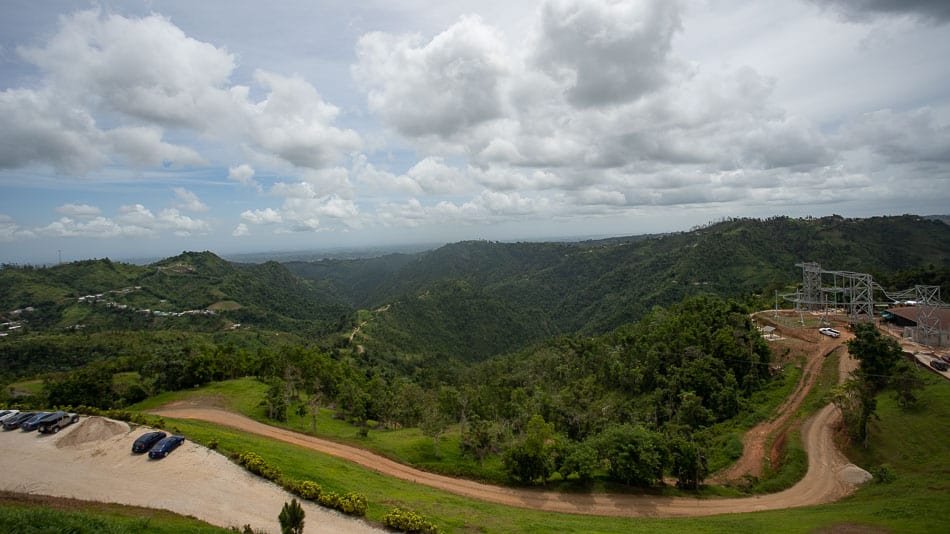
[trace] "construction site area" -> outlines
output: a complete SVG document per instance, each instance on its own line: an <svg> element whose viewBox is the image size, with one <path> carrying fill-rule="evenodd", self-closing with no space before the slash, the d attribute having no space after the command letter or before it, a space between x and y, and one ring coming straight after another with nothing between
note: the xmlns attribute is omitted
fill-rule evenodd
<svg viewBox="0 0 950 534"><path fill-rule="evenodd" d="M884 288L868 273L828 270L813 261L796 264L802 271L802 284L794 293L775 295L775 307L769 321L784 330L799 328L813 330L817 336L825 335L835 337L840 334L836 328L850 330L856 324L873 321L878 328L897 339L906 353L913 356L918 363L950 380L950 305L941 301L940 286L916 285L912 288L897 290ZM775 334L766 327L763 332L767 339Z"/></svg>

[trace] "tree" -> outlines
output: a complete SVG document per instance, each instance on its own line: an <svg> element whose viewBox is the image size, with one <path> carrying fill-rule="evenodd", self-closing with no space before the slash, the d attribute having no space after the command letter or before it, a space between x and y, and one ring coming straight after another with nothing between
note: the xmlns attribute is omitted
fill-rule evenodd
<svg viewBox="0 0 950 534"><path fill-rule="evenodd" d="M855 338L847 342L848 349L851 355L860 361L860 366L856 373L859 378L871 388L872 393L876 393L882 390L889 382L895 366L902 356L902 349L896 340L882 333L870 322L858 324L855 329Z"/></svg>
<svg viewBox="0 0 950 534"><path fill-rule="evenodd" d="M677 485L682 488L689 489L697 489L708 473L707 461L700 448L693 440L678 436L670 440L670 451L672 470L677 478Z"/></svg>
<svg viewBox="0 0 950 534"><path fill-rule="evenodd" d="M287 401L285 395L285 386L282 380L278 379L274 379L270 381L270 385L268 389L263 403L267 408L267 414L270 419L281 421L287 421Z"/></svg>
<svg viewBox="0 0 950 534"><path fill-rule="evenodd" d="M116 400L116 395L113 390L113 370L106 364L94 364L75 372L63 375L55 380L47 382L43 385L49 405L76 406L83 405L104 408L111 408Z"/></svg>
<svg viewBox="0 0 950 534"><path fill-rule="evenodd" d="M435 456L439 457L439 441L441 436L453 421L458 392L454 387L442 387L436 395L429 395L426 401L422 416L421 429L425 435L433 438Z"/></svg>
<svg viewBox="0 0 950 534"><path fill-rule="evenodd" d="M576 474L581 481L588 481L592 479L595 471L600 467L601 462L596 450L587 440L583 442L572 442L565 447L563 460L560 465L559 472L565 479L572 474Z"/></svg>
<svg viewBox="0 0 950 534"><path fill-rule="evenodd" d="M553 424L545 422L542 416L536 414L531 417L527 425L524 439L506 451L502 459L504 468L510 476L527 484L533 483L539 479L542 485L554 471L554 456L555 444L552 438L554 431Z"/></svg>
<svg viewBox="0 0 950 534"><path fill-rule="evenodd" d="M832 402L842 411L842 418L848 435L856 442L863 442L867 447L868 426L876 408L876 399L867 383L859 379L852 379L832 389Z"/></svg>
<svg viewBox="0 0 950 534"><path fill-rule="evenodd" d="M302 534L304 526L305 511L294 497L291 502L285 503L278 517L281 527L282 534Z"/></svg>
<svg viewBox="0 0 950 534"><path fill-rule="evenodd" d="M610 428L597 437L600 454L608 461L608 471L612 479L630 485L651 485L662 479L663 472L668 460L668 453L662 436L639 425L623 425Z"/></svg>
<svg viewBox="0 0 950 534"><path fill-rule="evenodd" d="M855 373L855 378L838 387L833 393L833 402L841 409L844 422L851 438L867 446L869 423L876 410L876 395L890 383L895 369L902 356L902 349L897 341L883 334L871 323L860 323L855 328L855 338L846 342L851 355L860 361L860 367Z"/></svg>
<svg viewBox="0 0 950 534"><path fill-rule="evenodd" d="M462 435L461 442L461 449L463 454L469 454L474 456L482 467L484 459L495 447L498 440L498 431L491 422L475 416L470 419L467 431Z"/></svg>
<svg viewBox="0 0 950 534"><path fill-rule="evenodd" d="M924 385L924 381L920 378L919 373L915 366L905 360L901 360L896 367L892 381L898 404L902 409L907 410L913 409L917 405L918 401L917 392L923 389Z"/></svg>

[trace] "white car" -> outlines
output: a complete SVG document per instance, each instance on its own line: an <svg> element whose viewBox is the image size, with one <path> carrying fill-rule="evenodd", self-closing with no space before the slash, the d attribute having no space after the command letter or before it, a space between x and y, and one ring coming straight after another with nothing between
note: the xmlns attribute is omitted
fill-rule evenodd
<svg viewBox="0 0 950 534"><path fill-rule="evenodd" d="M820 333L831 337L836 338L840 337L840 332L832 328L824 327L819 329Z"/></svg>
<svg viewBox="0 0 950 534"><path fill-rule="evenodd" d="M9 418L11 418L16 415L21 411L18 410L4 410L0 411L0 423Z"/></svg>

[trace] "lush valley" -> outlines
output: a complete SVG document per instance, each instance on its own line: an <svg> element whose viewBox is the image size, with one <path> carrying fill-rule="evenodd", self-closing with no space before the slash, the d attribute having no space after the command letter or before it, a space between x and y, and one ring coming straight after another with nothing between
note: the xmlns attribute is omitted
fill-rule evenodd
<svg viewBox="0 0 950 534"><path fill-rule="evenodd" d="M900 289L930 283L950 292L950 228L940 221L904 216L867 219L808 219L728 220L683 233L569 243L461 242L423 253L307 262L235 264L207 252L188 252L144 267L95 259L46 268L4 266L0 271L0 318L4 323L0 360L5 404L148 410L179 395L176 391L221 391L222 398L238 396L233 408L270 424L353 442L427 470L514 485L544 485L567 491L723 491L734 494L763 491L768 479L720 490L702 489L705 477L734 460L743 449L736 436L772 411L803 374L796 353L767 345L749 316L753 310L772 307L774 292L789 293L802 281L797 262L816 261L828 268L872 273L883 286ZM209 441L224 432L201 423L175 423L197 439ZM445 525L455 525L456 518L427 505L425 510ZM230 443L222 437L222 447L238 453L243 446ZM620 524L604 520L604 531L616 530ZM522 528L522 523L508 523L495 529ZM252 447L270 448L254 438Z"/></svg>

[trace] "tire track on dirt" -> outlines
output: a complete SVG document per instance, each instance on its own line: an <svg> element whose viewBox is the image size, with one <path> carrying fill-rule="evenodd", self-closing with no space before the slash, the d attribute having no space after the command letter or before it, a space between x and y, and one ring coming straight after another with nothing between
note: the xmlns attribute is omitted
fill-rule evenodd
<svg viewBox="0 0 950 534"><path fill-rule="evenodd" d="M509 506L552 512L624 517L692 517L790 508L830 503L850 494L858 487L849 476L855 468L836 448L833 439L834 428L840 420L840 411L830 403L808 420L803 427L802 439L809 458L807 473L801 481L791 488L775 494L731 499L707 499L618 494L583 494L501 487L422 471L359 448L267 425L233 412L210 408L170 406L151 412L164 417L201 420L300 446L352 462L379 473L466 497Z"/></svg>

